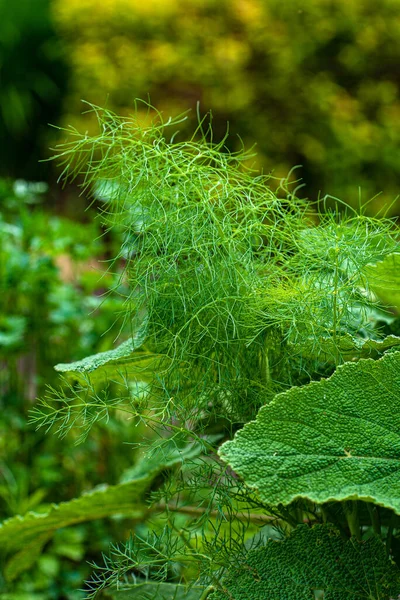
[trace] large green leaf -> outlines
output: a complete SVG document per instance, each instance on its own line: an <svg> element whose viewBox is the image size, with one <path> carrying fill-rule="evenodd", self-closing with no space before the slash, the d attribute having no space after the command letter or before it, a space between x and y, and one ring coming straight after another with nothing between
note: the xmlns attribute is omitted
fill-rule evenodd
<svg viewBox="0 0 400 600"><path fill-rule="evenodd" d="M121 589L110 588L103 591L102 597L114 600L200 600L206 588L202 586L194 586L190 588L186 586L177 584L158 582L146 581L130 586L125 586Z"/></svg>
<svg viewBox="0 0 400 600"><path fill-rule="evenodd" d="M400 352L391 352L376 361L369 359L343 364L330 378L279 394L270 404L261 408L255 421L249 423L237 433L234 439L222 445L219 454L249 485L257 490L262 500L271 504L288 504L298 497L306 497L319 504L332 500L359 499L373 502L400 512Z"/></svg>
<svg viewBox="0 0 400 600"><path fill-rule="evenodd" d="M394 308L399 312L400 310L400 253L393 253L388 255L381 261L373 265L368 265L367 269L368 281L368 285L372 290L384 304Z"/></svg>
<svg viewBox="0 0 400 600"><path fill-rule="evenodd" d="M158 461L143 458L147 469L139 464L136 468L136 477L126 477L122 483L112 486L100 486L76 499L51 506L47 511L42 513L30 512L23 516L16 516L9 519L0 524L0 552L7 554L14 554L7 563L5 572L7 579L13 579L22 571L31 566L40 552L42 547L53 535L57 529L84 522L117 515L124 515L138 520L143 519L147 512L143 497L153 481L162 471L180 463L188 456L193 456L201 450L193 446L180 450L172 447L163 453L158 453Z"/></svg>
<svg viewBox="0 0 400 600"><path fill-rule="evenodd" d="M301 524L285 541L269 541L265 546L249 552L244 563L230 570L227 576L222 582L224 591L215 591L208 600L310 600L316 598L327 600L387 600L398 597L400 593L400 569L387 558L384 546L378 538L374 537L365 542L359 542L353 539L344 542L336 528L326 525L317 525L312 528Z"/></svg>
<svg viewBox="0 0 400 600"><path fill-rule="evenodd" d="M55 366L55 370L79 381L84 381L88 376L93 384L94 383L108 379L118 379L121 377L131 376L141 381L147 381L152 378L155 372L160 369L166 358L155 354L145 348L143 344L146 336L145 325L143 325L133 337L112 350L86 357L82 360L67 364L62 363Z"/></svg>

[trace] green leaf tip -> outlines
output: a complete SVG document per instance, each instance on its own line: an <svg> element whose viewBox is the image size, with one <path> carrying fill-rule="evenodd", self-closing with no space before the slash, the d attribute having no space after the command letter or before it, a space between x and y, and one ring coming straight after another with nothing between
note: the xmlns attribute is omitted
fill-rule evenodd
<svg viewBox="0 0 400 600"><path fill-rule="evenodd" d="M338 354L343 361L361 358L377 358L385 352L400 345L400 337L395 335L389 335L382 339L363 338L359 336L355 336L348 333L345 333L335 338L331 337L325 337L315 340L316 339L303 340L301 349L303 357L311 357L322 362L335 363ZM296 344L291 343L291 348L296 352Z"/></svg>
<svg viewBox="0 0 400 600"><path fill-rule="evenodd" d="M387 600L398 597L400 590L400 569L386 557L384 544L375 536L362 543L352 539L345 542L334 527L329 525L317 525L312 528L300 524L285 541L270 541L264 546L250 551L242 564L237 568L232 568L222 582L222 588L209 596L209 600L309 600L313 598L323 598L327 600Z"/></svg>
<svg viewBox="0 0 400 600"><path fill-rule="evenodd" d="M260 497L267 504L288 504L298 497L305 497L316 503L354 499L369 501L391 509L400 515L400 352L390 352L378 360L366 359L344 364L328 379L293 388L276 396L271 403L261 408L256 418L237 433L234 439L222 445L218 453L244 480L249 486L257 490Z"/></svg>
<svg viewBox="0 0 400 600"><path fill-rule="evenodd" d="M146 329L143 325L132 338L124 342L114 349L86 357L82 360L70 363L61 363L54 366L57 371L77 380L84 381L88 376L93 383L107 379L113 379L126 376L132 376L143 381L150 379L161 363L161 357L149 351L144 347L144 343L146 336Z"/></svg>

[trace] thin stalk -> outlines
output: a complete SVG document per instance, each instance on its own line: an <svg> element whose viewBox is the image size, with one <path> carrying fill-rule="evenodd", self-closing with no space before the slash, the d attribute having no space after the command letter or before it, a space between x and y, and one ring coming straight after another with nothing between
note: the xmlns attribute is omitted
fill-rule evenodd
<svg viewBox="0 0 400 600"><path fill-rule="evenodd" d="M397 521L397 514L393 513L390 518L387 535L386 542L386 552L387 556L390 556L391 551L391 547L393 536L394 529Z"/></svg>
<svg viewBox="0 0 400 600"><path fill-rule="evenodd" d="M211 587L207 587L202 594L200 598L200 600L206 600L210 593L215 588Z"/></svg>
<svg viewBox="0 0 400 600"><path fill-rule="evenodd" d="M370 503L367 503L367 506L370 517L373 530L376 535L381 536L381 525L380 520L379 507Z"/></svg>
<svg viewBox="0 0 400 600"><path fill-rule="evenodd" d="M334 280L333 301L333 337L335 353L335 358L336 366L338 366L340 362L340 357L337 336L338 314L337 315L338 307L338 284L339 276L338 261L338 257L340 250L338 246L336 246L335 251L335 263Z"/></svg>
<svg viewBox="0 0 400 600"><path fill-rule="evenodd" d="M194 548L188 539L187 539L182 530L178 529L168 516L167 520L168 524L182 540L184 544L190 552L193 558L206 559L211 565L211 559L210 557L198 552L195 547ZM214 586L218 589L223 590L222 585L212 572L210 572L210 578Z"/></svg>
<svg viewBox="0 0 400 600"><path fill-rule="evenodd" d="M214 518L221 517L221 512L216 510L209 510L193 506L182 506L167 504L162 502L155 505L151 510L166 510L190 516L202 516L206 513L208 517ZM267 523L276 522L277 518L273 516L254 513L250 513L248 514L234 514L232 517L224 515L227 521L237 520L245 522L260 523Z"/></svg>
<svg viewBox="0 0 400 600"><path fill-rule="evenodd" d="M358 505L357 501L350 501L352 500L343 502L343 508L350 531L352 537L354 537L358 540L361 540L361 534L360 523L359 518Z"/></svg>

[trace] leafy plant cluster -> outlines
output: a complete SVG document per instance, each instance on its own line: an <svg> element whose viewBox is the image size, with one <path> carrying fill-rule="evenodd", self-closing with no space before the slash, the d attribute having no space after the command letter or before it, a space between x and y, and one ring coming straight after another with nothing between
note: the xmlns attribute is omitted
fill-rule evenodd
<svg viewBox="0 0 400 600"><path fill-rule="evenodd" d="M99 227L92 224L75 223L63 217L56 217L44 209L47 185L19 180L12 182L1 180L0 185L0 371L0 520L24 514L29 510L42 511L49 507L49 502L76 496L106 479L113 481L131 464L119 442L127 428L122 420L113 420L107 428L97 429L86 446L75 447L75 434L62 441L36 432L26 423L36 396L44 394L47 385L56 385L58 377L52 366L62 359L82 358L89 353L109 349L120 330L117 314L123 309L120 291L124 284L118 284L119 275L108 271L104 257L113 240L104 238ZM39 557L33 554L35 569L14 577L8 585L0 577L0 595L5 598L23 600L47 600L79 597L75 591L90 571L82 558L86 555L97 557L113 537L127 535L119 524L97 523L58 532ZM107 295L107 304L103 292L109 288L114 290ZM113 461L107 459L109 453L113 455Z"/></svg>
<svg viewBox="0 0 400 600"><path fill-rule="evenodd" d="M31 411L31 421L64 436L70 432L88 443L98 427L116 415L124 415L135 435L136 463L123 473L118 484L106 486L43 511L7 520L0 529L0 544L6 556L5 574L9 579L32 562L61 527L106 517L128 518L133 532L128 540L113 544L84 587L86 598L142 598L231 600L272 599L392 600L400 596L398 403L400 388L398 243L395 223L388 218L372 219L338 202L323 213L298 198L286 179L275 183L272 193L269 178L247 168L251 156L244 151L228 153L224 140L216 144L208 119L201 119L192 139L169 138L184 117L164 123L160 114L143 129L137 116L121 118L92 106L99 120L99 133L92 137L70 128L68 139L56 149L65 179L79 177L84 190L103 198L102 217L106 228L117 229L123 240L115 262L125 267L124 329L131 335L115 349L55 367L64 379L59 390L52 389Z"/></svg>

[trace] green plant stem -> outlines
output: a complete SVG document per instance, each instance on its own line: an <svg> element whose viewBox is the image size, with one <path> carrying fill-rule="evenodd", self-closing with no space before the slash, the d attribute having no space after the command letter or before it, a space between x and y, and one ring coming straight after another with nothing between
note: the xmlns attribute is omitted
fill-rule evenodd
<svg viewBox="0 0 400 600"><path fill-rule="evenodd" d="M393 533L397 520L397 514L393 513L390 518L387 535L386 542L386 552L389 557L391 550L392 539L393 537Z"/></svg>
<svg viewBox="0 0 400 600"><path fill-rule="evenodd" d="M210 562L211 558L201 553L197 552L196 548L192 546L192 545L181 530L177 528L171 519L170 520L169 516L167 521L169 526L173 529L182 540L184 544L191 554L194 559L204 559ZM223 589L222 585L212 572L210 572L210 578L214 586L218 589Z"/></svg>
<svg viewBox="0 0 400 600"><path fill-rule="evenodd" d="M357 540L361 540L361 534L359 518L358 505L357 501L350 501L352 500L343 502L343 508L350 531L352 537L355 537Z"/></svg>
<svg viewBox="0 0 400 600"><path fill-rule="evenodd" d="M335 356L336 366L338 366L340 361L340 356L339 352L337 336L338 318L338 313L337 315L338 307L337 301L338 293L338 275L339 277L338 268L338 256L340 251L338 246L336 246L335 251L335 271L334 280L333 301L333 337L335 352Z"/></svg>
<svg viewBox="0 0 400 600"><path fill-rule="evenodd" d="M202 516L205 514L212 518L221 517L221 512L216 510L209 511L200 507L192 506L182 506L167 504L162 502L155 505L151 510L166 510L190 516ZM227 521L231 521L236 519L240 521L256 523L265 523L265 524L278 521L276 517L268 515L253 513L245 514L224 515Z"/></svg>
<svg viewBox="0 0 400 600"><path fill-rule="evenodd" d="M381 535L381 525L380 520L379 507L370 503L367 503L367 506L371 521L374 533L379 536Z"/></svg>
<svg viewBox="0 0 400 600"><path fill-rule="evenodd" d="M212 592L214 588L212 587L207 587L204 591L200 598L200 600L206 600L210 593L211 592Z"/></svg>

